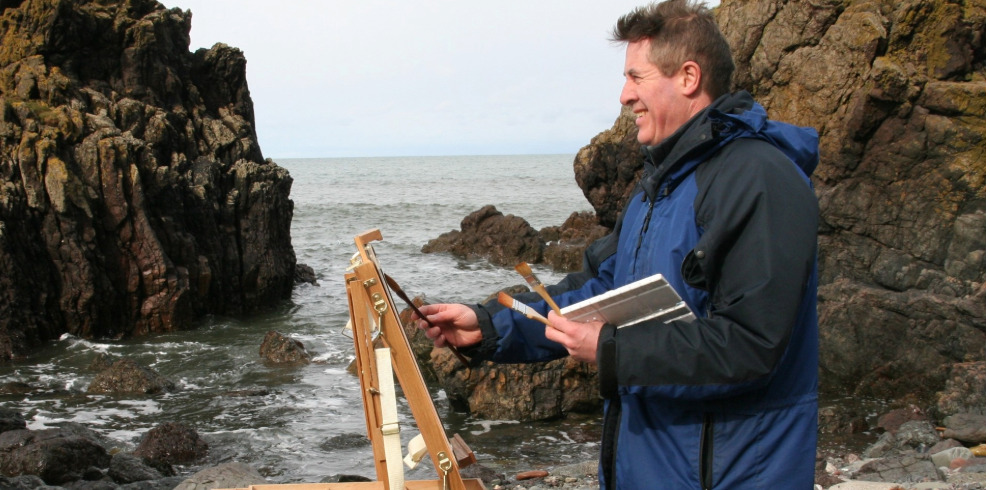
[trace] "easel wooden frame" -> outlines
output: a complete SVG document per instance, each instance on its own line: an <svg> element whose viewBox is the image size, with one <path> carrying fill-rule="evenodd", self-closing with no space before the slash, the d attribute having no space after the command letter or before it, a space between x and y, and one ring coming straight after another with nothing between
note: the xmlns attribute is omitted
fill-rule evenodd
<svg viewBox="0 0 990 490"><path fill-rule="evenodd" d="M474 455L458 436L448 439L398 316L398 312L389 293L370 242L382 239L381 232L376 228L355 236L358 251L345 275L350 317L356 355L355 365L360 381L366 421L367 434L372 444L377 481L346 483L252 485L246 490L355 490L390 489L383 432L382 401L374 348L382 345L390 350L394 375L398 380L427 449L427 453L437 473L438 480L404 481L405 490L486 490L480 479L462 479L459 468L474 462Z"/></svg>

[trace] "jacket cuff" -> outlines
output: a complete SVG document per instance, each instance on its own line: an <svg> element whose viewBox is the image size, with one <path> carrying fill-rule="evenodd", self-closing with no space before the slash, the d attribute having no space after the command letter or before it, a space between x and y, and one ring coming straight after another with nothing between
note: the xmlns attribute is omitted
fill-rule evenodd
<svg viewBox="0 0 990 490"><path fill-rule="evenodd" d="M617 362L617 347L615 338L617 331L617 327L609 323L605 323L602 328L599 337L597 358L600 389L600 396L605 399L614 399L618 397Z"/></svg>
<svg viewBox="0 0 990 490"><path fill-rule="evenodd" d="M467 306L473 310L477 318L482 336L482 340L472 345L459 348L460 352L471 358L471 364L476 365L482 360L491 360L498 346L498 334L492 322L490 313L480 305L475 305L467 304Z"/></svg>

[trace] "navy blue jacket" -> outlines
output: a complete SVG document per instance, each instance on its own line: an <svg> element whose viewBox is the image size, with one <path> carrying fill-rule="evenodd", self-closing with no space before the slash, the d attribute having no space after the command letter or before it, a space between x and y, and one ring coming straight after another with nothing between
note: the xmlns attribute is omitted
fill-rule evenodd
<svg viewBox="0 0 990 490"><path fill-rule="evenodd" d="M721 97L658 146L645 148L644 173L612 233L587 249L584 269L548 289L562 307L660 272L692 308L698 319L664 324L651 320L618 329L606 324L599 337L598 362L601 391L605 404L600 478L603 488L738 489L807 489L813 486L817 423L817 202L808 178L818 162L818 139L815 131L768 120L765 110L744 92ZM545 338L544 327L494 303L474 306L485 339L471 349L474 355L500 362L532 362L567 356L566 350ZM530 292L516 297L545 313L549 308Z"/></svg>

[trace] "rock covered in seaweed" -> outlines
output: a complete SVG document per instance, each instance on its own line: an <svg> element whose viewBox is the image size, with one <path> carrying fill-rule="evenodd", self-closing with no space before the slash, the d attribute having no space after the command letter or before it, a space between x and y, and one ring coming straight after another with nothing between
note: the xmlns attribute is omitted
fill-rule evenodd
<svg viewBox="0 0 990 490"><path fill-rule="evenodd" d="M240 50L221 44L189 53L190 12L166 8L154 1L23 0L0 5L0 157L0 359L8 359L67 332L83 338L116 338L187 328L192 320L207 313L238 314L265 308L290 295L296 263L289 233L292 211L289 173L263 157L255 134L253 109L245 74L246 60Z"/></svg>

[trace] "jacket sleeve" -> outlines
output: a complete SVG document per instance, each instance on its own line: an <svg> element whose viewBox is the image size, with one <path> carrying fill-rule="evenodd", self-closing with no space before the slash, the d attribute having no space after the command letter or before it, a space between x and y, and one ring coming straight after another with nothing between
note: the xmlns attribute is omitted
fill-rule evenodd
<svg viewBox="0 0 990 490"><path fill-rule="evenodd" d="M482 342L461 351L473 358L490 360L503 363L538 362L550 360L566 356L568 352L560 345L546 339L544 325L503 307L494 299L482 305L469 305L477 315L483 336ZM616 247L618 233L614 232L591 244L585 251L582 271L566 275L559 283L547 287L548 292L559 306L563 307L613 288L613 272ZM535 291L514 295L515 299L527 304L545 316L551 308Z"/></svg>
<svg viewBox="0 0 990 490"><path fill-rule="evenodd" d="M730 145L708 165L701 165L696 176L698 194L695 200L696 223L703 232L695 248L683 259L681 273L688 285L709 292L708 310L695 320L662 325L649 321L619 329L607 325L599 339L599 373L603 395L646 390L658 396L682 399L710 399L738 395L766 385L785 352L805 296L814 271L817 252L817 200L807 180L787 158L769 144L754 140L741 140Z"/></svg>

